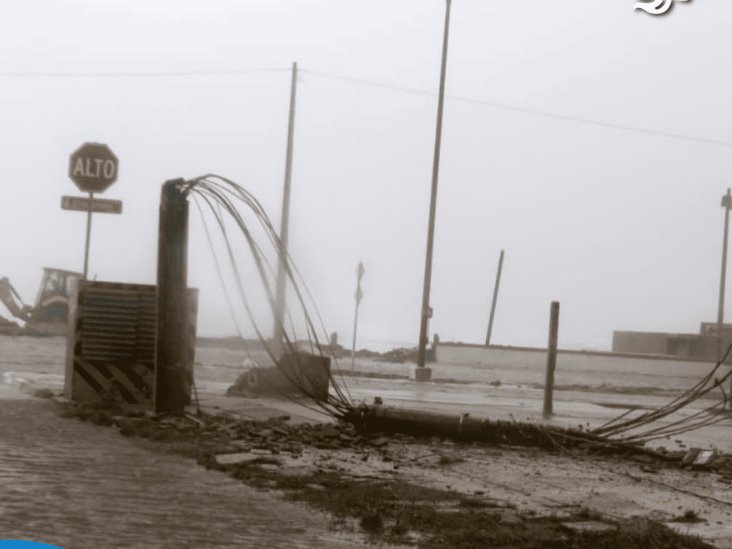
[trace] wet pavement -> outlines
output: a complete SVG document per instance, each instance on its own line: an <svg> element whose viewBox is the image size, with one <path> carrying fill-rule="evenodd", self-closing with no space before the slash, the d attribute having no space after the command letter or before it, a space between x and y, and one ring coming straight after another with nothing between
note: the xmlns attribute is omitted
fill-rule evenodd
<svg viewBox="0 0 732 549"><path fill-rule="evenodd" d="M497 419L542 422L543 389L523 383L526 379L543 375L542 372L517 367L510 371L484 367L432 364L434 378L459 378L461 383L419 383L405 378L385 379L344 376L336 376L340 384L345 387L354 401L372 402L379 395L387 405L452 414L469 413L473 416ZM596 376L596 372L557 371L556 381L574 388L554 391L554 425L575 427L579 425L598 426L633 407L639 407L639 413L648 409L662 406L677 394L680 387L689 387L698 380L699 371L693 370L675 376L655 374L648 383L649 371L620 375L615 382L631 390L617 392L606 387ZM211 347L196 348L195 376L199 396L203 405L213 410L218 408L245 418L258 419L263 414L277 415L275 409L299 421L328 421L327 417L309 412L303 407L281 401L275 403L259 398L250 406L245 399L228 399L222 396L242 371L242 360L248 356L245 351ZM24 380L31 380L29 388L44 387L59 391L63 386L64 338L0 337L0 382L22 385ZM714 425L667 440L661 439L653 444L671 449L689 447L716 448L725 452L732 452L732 440L729 436L732 420L731 416ZM414 364L386 363L357 359L356 369L363 372L408 376ZM713 404L715 400L699 400L661 423L675 422ZM655 390L637 390L652 386Z"/></svg>
<svg viewBox="0 0 732 549"><path fill-rule="evenodd" d="M24 539L45 542L69 549L130 548L203 548L282 547L297 548L316 547L331 548L364 547L355 536L334 531L328 517L309 508L286 501L277 493L255 490L218 472L205 470L192 460L156 452L150 442L126 439L113 430L58 417L52 401L23 397L12 387L0 384L0 539Z"/></svg>

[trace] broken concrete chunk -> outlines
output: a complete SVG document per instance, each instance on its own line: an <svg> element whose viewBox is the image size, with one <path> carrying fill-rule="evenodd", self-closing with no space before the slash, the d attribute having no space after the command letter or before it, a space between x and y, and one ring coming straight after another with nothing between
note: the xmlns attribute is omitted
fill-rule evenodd
<svg viewBox="0 0 732 549"><path fill-rule="evenodd" d="M561 526L571 531L577 533L598 533L610 531L616 528L614 525L598 521L578 521L574 522L563 522Z"/></svg>

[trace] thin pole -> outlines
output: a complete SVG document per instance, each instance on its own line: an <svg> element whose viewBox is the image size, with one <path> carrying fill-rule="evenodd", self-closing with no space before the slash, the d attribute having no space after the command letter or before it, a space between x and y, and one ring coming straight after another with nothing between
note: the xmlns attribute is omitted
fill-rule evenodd
<svg viewBox="0 0 732 549"><path fill-rule="evenodd" d="M273 346L275 354L281 350L284 329L286 280L286 261L288 249L289 216L293 151L297 77L297 62L292 65L287 144L285 173L281 220L279 257L276 290L275 312L273 338Z"/></svg>
<svg viewBox="0 0 732 549"><path fill-rule="evenodd" d="M553 403L554 375L556 367L557 346L560 303L555 301L551 303L549 336L545 386L544 393L543 418L550 419L553 414Z"/></svg>
<svg viewBox="0 0 732 549"><path fill-rule="evenodd" d="M730 208L732 208L732 196L731 191L728 187L726 195L722 197L721 205L725 210L721 271L717 323L717 352L718 360L722 359L725 350L723 343L725 287L726 283L726 276L727 258ZM728 402L728 408L732 408L732 402ZM732 379L729 386L732 390Z"/></svg>
<svg viewBox="0 0 732 549"><path fill-rule="evenodd" d="M489 321L486 339L486 346L490 345L490 342L492 333L494 318L497 300L501 277L504 257L504 250L501 250L500 254L492 301L489 319Z"/></svg>
<svg viewBox="0 0 732 549"><path fill-rule="evenodd" d="M363 296L361 288L361 283L365 270L363 262L359 262L357 269L357 284L355 296L355 302L354 323L352 343L351 364L351 370L355 370L355 356L357 333L358 315L360 303Z"/></svg>
<svg viewBox="0 0 732 549"><path fill-rule="evenodd" d="M721 205L725 210L722 256L719 296L717 322L718 350L718 355L720 359L723 352L722 345L723 336L724 312L725 291L728 244L729 220L730 209L732 206L732 197L730 189L728 187L727 194L723 196Z"/></svg>
<svg viewBox="0 0 732 549"><path fill-rule="evenodd" d="M88 266L90 243L90 238L92 219L92 210L93 192L89 192L89 201L87 215L86 237L85 242L85 252L84 261L83 276L83 280L87 280L88 276Z"/></svg>
<svg viewBox="0 0 732 549"><path fill-rule="evenodd" d="M432 179L427 241L422 302L418 353L417 364L419 368L425 367L426 359L426 347L428 343L428 324L432 314L432 310L430 306L430 298L432 267L435 221L441 144L443 112L447 57L451 0L446 0L446 5L439 91L434 154L433 161Z"/></svg>

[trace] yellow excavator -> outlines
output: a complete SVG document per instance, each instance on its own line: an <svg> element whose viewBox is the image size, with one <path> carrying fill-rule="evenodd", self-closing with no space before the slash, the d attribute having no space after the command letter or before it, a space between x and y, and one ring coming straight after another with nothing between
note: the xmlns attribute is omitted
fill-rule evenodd
<svg viewBox="0 0 732 549"><path fill-rule="evenodd" d="M69 300L81 277L81 273L59 269L45 267L44 273L34 307L25 304L18 293L7 278L0 278L0 300L11 314L23 324L10 320L0 316L0 335L22 335L43 336L66 335L69 311Z"/></svg>

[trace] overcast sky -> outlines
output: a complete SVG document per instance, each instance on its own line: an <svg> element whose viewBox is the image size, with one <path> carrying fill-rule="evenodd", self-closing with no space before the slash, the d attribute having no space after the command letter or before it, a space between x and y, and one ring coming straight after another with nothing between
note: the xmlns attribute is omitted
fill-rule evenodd
<svg viewBox="0 0 732 549"><path fill-rule="evenodd" d="M107 143L120 159L120 179L102 197L123 200L124 214L94 216L90 273L103 280L150 283L155 281L159 192L164 180L213 172L235 179L259 198L279 225L284 169L290 65L295 60L303 71L299 77L291 213L291 252L318 304L328 331L339 331L342 343L350 344L356 264L366 263L359 341L417 345L444 9L443 0L205 0L36 1L4 3L0 26L0 145L4 192L0 201L0 276L8 276L27 302L34 298L44 265L82 270L85 214L60 210L60 196L81 194L67 176L68 155L86 140ZM495 344L546 345L550 301L561 301L560 346L609 349L613 330L697 332L700 322L716 320L723 220L720 198L732 181L732 3L719 0L679 2L668 16L654 17L633 9L634 0L453 0L434 262L431 328L444 340L483 342L499 252L507 251L493 335ZM201 290L200 334L234 334L195 207L192 211L190 283ZM696 138L684 139L531 114L500 105ZM258 71L225 75L137 76L128 74L251 70ZM386 85L372 87L346 78Z"/></svg>

